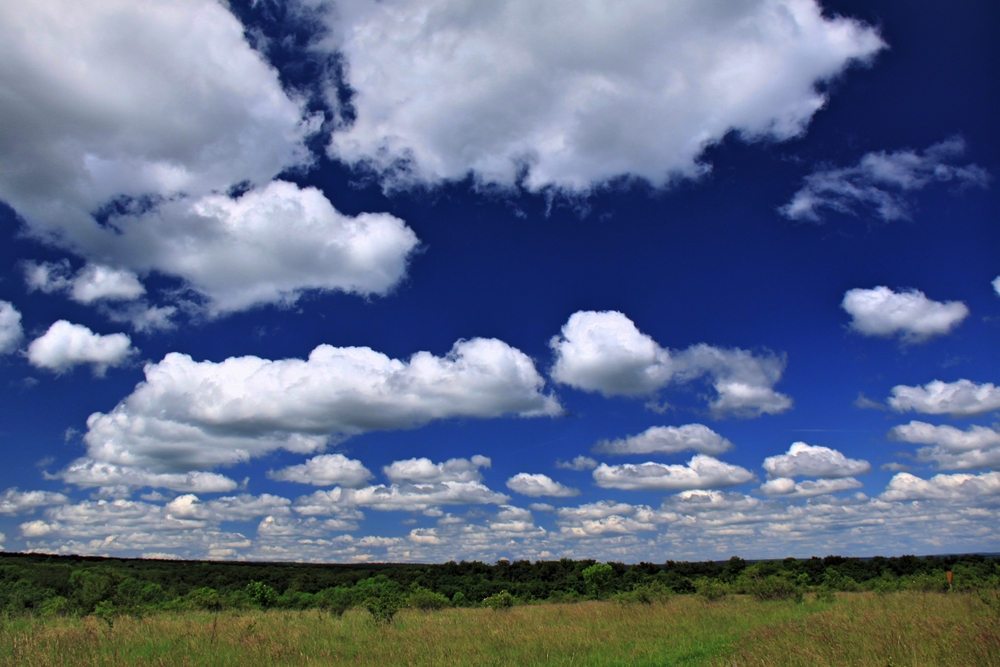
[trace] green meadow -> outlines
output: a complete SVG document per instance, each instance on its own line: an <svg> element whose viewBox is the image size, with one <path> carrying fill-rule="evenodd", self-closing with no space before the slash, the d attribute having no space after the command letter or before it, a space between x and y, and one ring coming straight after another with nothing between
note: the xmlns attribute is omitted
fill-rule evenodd
<svg viewBox="0 0 1000 667"><path fill-rule="evenodd" d="M399 610L389 622L379 622L363 607L352 607L341 615L318 609L294 610L159 611L139 616L7 616L0 627L0 665L13 667L62 665L197 666L261 667L279 665L435 666L620 665L645 666L686 665L729 666L777 665L877 667L902 666L1000 666L1000 598L993 590L961 593L919 592L808 594L802 599L762 600L750 595L726 595L714 600L702 595L675 595L652 601L603 600L506 606Z"/></svg>

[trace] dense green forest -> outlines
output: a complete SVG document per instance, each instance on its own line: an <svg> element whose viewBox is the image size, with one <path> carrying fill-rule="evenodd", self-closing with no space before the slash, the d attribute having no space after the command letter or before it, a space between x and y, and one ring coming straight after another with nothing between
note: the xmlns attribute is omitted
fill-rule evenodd
<svg viewBox="0 0 1000 667"><path fill-rule="evenodd" d="M800 598L805 592L822 595L840 591L955 590L979 590L1000 587L1000 558L977 555L876 558L835 557L748 562L735 556L727 561L643 563L633 565L568 560L549 561L452 562L441 564L325 564L176 561L5 553L0 554L0 612L9 615L87 615L140 614L155 610L252 608L323 609L338 614L353 606L365 606L377 617L379 603L390 620L394 611L406 606L426 608L575 600L616 597L620 600L644 602L674 594L697 594L711 598L732 594L751 594L759 599Z"/></svg>

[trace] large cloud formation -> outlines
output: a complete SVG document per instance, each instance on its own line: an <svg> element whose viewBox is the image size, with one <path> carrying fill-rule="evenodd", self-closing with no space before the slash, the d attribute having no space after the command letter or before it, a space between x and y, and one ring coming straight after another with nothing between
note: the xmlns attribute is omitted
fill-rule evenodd
<svg viewBox="0 0 1000 667"><path fill-rule="evenodd" d="M557 357L550 375L557 381L587 391L597 391L607 396L650 396L674 381L683 383L708 375L718 396L708 404L714 415L756 416L784 412L792 406L791 398L772 389L784 371L784 360L773 355L759 356L742 349L723 349L701 344L676 352L663 348L649 336L639 331L632 321L618 311L580 311L571 315L559 334L549 342Z"/></svg>
<svg viewBox="0 0 1000 667"><path fill-rule="evenodd" d="M0 196L24 218L30 233L111 271L145 274L155 271L179 277L206 299L210 312L225 312L258 304L293 300L304 289L335 289L364 294L383 294L404 275L406 259L417 243L414 234L401 221L386 214L368 214L352 218L338 213L318 191L271 180L283 171L308 166L313 159L304 143L319 121L308 116L303 103L283 91L276 71L246 41L243 25L218 0L179 0L170 4L146 0L47 0L28 3L3 3L0 12ZM124 292L89 292L74 283L73 297L85 301ZM234 189L246 192L236 199L221 194Z"/></svg>
<svg viewBox="0 0 1000 667"><path fill-rule="evenodd" d="M705 147L735 129L746 139L786 139L800 135L827 98L814 85L839 75L851 62L866 60L885 46L875 30L849 18L824 16L815 0L631 2L627 12L611 1L592 2L507 0L485 3L470 0L358 1L338 2L330 14L331 36L325 47L345 55L355 119L333 135L329 154L351 164L366 164L381 172L391 186L461 179L471 173L481 182L511 186L520 180L533 192L550 186L579 192L619 176L636 176L661 186L677 176L693 177L706 171L699 159Z"/></svg>
<svg viewBox="0 0 1000 667"><path fill-rule="evenodd" d="M864 335L889 337L900 334L904 342L923 342L932 337L948 334L968 316L969 310L964 303L955 301L939 302L927 298L923 292L913 290L897 293L885 286L879 286L872 289L851 289L846 292L841 305L852 317L851 328Z"/></svg>
<svg viewBox="0 0 1000 667"><path fill-rule="evenodd" d="M323 449L331 437L344 437L372 430L411 428L433 420L460 417L492 418L507 414L524 416L555 415L562 411L555 397L542 393L544 382L527 355L494 338L458 341L447 355L440 357L420 351L404 362L363 347L337 348L325 344L315 348L307 360L291 359L273 361L252 357L231 358L221 362L199 362L176 352L145 368L146 380L109 413L91 414L85 439L90 458L125 466L146 466L157 472L178 472L236 463L280 448L305 454Z"/></svg>

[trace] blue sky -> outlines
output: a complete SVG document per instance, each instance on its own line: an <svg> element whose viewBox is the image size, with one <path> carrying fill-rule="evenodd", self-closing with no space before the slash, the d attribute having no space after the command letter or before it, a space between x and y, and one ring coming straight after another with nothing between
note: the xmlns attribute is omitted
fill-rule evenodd
<svg viewBox="0 0 1000 667"><path fill-rule="evenodd" d="M982 3L815 2L811 0L597 3L439 0L124 3L47 1L0 8L0 387L0 531L4 550L133 556L338 561L420 561L575 558L627 561L998 551L997 512L1000 505L1000 259L996 9Z"/></svg>

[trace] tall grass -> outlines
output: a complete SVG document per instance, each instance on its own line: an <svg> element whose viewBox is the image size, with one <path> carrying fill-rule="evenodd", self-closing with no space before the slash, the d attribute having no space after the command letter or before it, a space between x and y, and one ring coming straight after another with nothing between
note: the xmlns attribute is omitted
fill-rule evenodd
<svg viewBox="0 0 1000 667"><path fill-rule="evenodd" d="M144 618L120 618L111 625L94 618L4 620L0 629L0 665L39 667L61 665L197 666L352 665L373 667L451 665L458 667L552 665L783 665L918 665L927 664L998 665L996 621L984 604L963 596L897 594L881 598L860 595L840 597L832 606L812 600L800 605L790 601L761 603L745 597L709 602L693 597L675 597L665 604L623 605L613 602L521 606L498 612L483 608L430 611L403 610L388 626L373 623L368 612L354 609L340 618L315 611L289 611L158 614ZM993 642L992 649L981 646L956 655L946 652L956 642ZM926 648L927 661L915 662L905 650L911 640ZM921 619L936 615L942 618L929 623Z"/></svg>
<svg viewBox="0 0 1000 667"><path fill-rule="evenodd" d="M995 667L1000 665L1000 604L990 604L974 594L952 594L901 592L889 595L861 594L841 594L828 610L805 618L793 619L754 630L739 642L735 651L717 664L727 666L750 667L779 665L793 667L937 667L947 665L966 667Z"/></svg>

